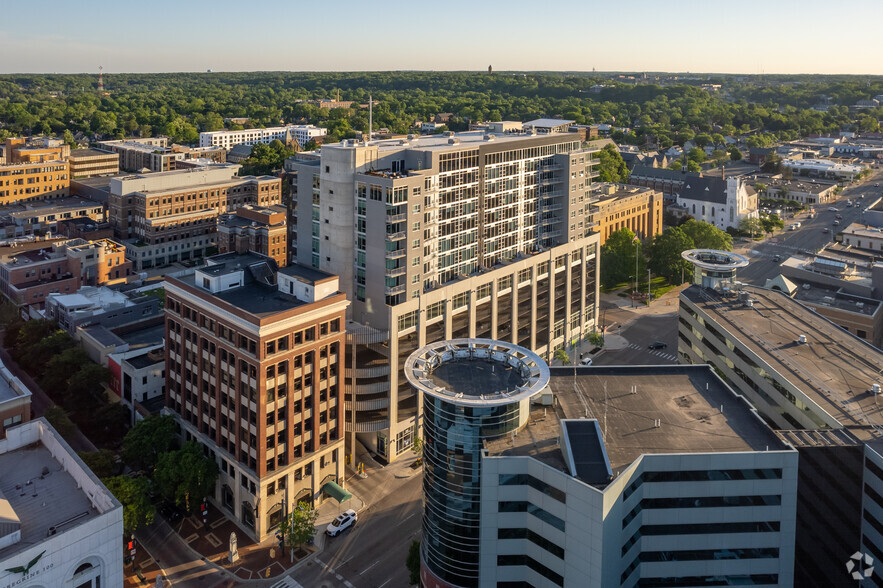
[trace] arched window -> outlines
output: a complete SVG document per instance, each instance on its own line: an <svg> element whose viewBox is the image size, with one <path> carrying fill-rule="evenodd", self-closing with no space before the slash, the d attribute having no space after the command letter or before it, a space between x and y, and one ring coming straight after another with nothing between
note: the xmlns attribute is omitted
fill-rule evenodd
<svg viewBox="0 0 883 588"><path fill-rule="evenodd" d="M77 588L101 588L102 584L102 562L97 558L91 557L77 565L67 585Z"/></svg>

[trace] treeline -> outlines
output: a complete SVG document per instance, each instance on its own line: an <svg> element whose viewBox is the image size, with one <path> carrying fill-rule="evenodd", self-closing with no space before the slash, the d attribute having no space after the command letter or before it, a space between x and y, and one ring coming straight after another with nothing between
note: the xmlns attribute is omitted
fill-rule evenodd
<svg viewBox="0 0 883 588"><path fill-rule="evenodd" d="M329 128L329 140L334 141L368 129L368 111L360 108L324 109L303 101L335 97L361 104L374 97L374 127L404 134L415 120L427 120L439 112L453 113L449 128L462 131L473 120L521 120L558 116L582 123L609 123L631 130L613 135L617 141L627 143L682 144L699 134L719 132L726 135L767 130L773 138L790 139L813 133L829 133L845 127L876 130L882 108L853 113L845 106L883 92L883 82L852 78L778 80L775 84L764 78L725 79L723 93L711 94L694 85L634 85L611 82L593 74L426 72L298 73L256 72L246 73L111 74L105 77L106 95L97 95L97 75L0 75L0 137L19 134L76 135L111 137L166 135L179 142L194 143L200 131L239 127L223 119L247 117L249 126L261 127L293 122L318 124ZM840 104L823 113L809 108L814 104ZM609 85L596 94L591 87L602 82Z"/></svg>

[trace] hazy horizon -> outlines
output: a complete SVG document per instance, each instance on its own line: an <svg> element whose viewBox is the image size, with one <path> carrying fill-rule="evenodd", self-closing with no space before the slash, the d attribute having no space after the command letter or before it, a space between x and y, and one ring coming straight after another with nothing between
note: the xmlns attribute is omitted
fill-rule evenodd
<svg viewBox="0 0 883 588"><path fill-rule="evenodd" d="M883 39L874 34L832 29L832 4L821 0L786 0L776 3L748 0L736 5L725 1L674 0L668 4L638 0L626 6L590 5L573 0L563 0L542 7L543 15L538 17L536 4L523 1L472 3L465 0L449 0L443 12L430 5L406 7L386 0L370 5L343 0L330 7L312 3L302 6L277 0L269 0L255 6L225 0L182 3L160 0L145 10L138 5L101 0L72 2L51 0L39 3L15 3L5 7L0 32L0 74L97 73L100 64L106 73L283 72L451 71L486 71L489 64L498 72L650 72L740 75L883 75ZM883 17L883 2L857 0L836 13L836 17L873 22Z"/></svg>

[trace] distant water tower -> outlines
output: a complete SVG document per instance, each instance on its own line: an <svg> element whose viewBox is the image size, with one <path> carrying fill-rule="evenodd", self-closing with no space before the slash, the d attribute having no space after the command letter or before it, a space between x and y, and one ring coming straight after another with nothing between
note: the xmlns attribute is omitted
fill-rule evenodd
<svg viewBox="0 0 883 588"><path fill-rule="evenodd" d="M488 68L488 73L491 74L493 73L493 70L492 65L489 65Z"/></svg>

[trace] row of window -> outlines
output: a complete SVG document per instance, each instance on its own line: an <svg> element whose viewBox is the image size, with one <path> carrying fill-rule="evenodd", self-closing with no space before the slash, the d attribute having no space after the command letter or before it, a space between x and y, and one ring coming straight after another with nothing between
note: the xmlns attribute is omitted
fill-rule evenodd
<svg viewBox="0 0 883 588"><path fill-rule="evenodd" d="M629 485L623 493L623 500L627 499L644 483L689 482L748 480L771 479L782 479L782 468L766 468L763 469L700 470L664 471L645 471L634 481Z"/></svg>
<svg viewBox="0 0 883 588"><path fill-rule="evenodd" d="M754 522L705 523L697 524L677 524L643 525L623 544L621 552L623 556L644 536L695 535L713 535L743 533L780 532L780 521L759 521Z"/></svg>
<svg viewBox="0 0 883 588"><path fill-rule="evenodd" d="M528 474L499 474L499 486L529 486L562 503L566 503L566 493Z"/></svg>
<svg viewBox="0 0 883 588"><path fill-rule="evenodd" d="M547 511L527 501L502 501L498 503L498 512L503 513L525 512L554 527L563 532L565 531L565 521L553 515Z"/></svg>
<svg viewBox="0 0 883 588"><path fill-rule="evenodd" d="M622 527L624 528L645 509L694 508L711 508L757 506L776 506L781 505L781 495L758 495L756 496L718 496L696 497L654 498L644 498L623 518Z"/></svg>
<svg viewBox="0 0 883 588"><path fill-rule="evenodd" d="M498 555L497 560L497 565L502 567L507 566L525 566L549 580L558 586L564 586L564 577L528 556L522 555Z"/></svg>

